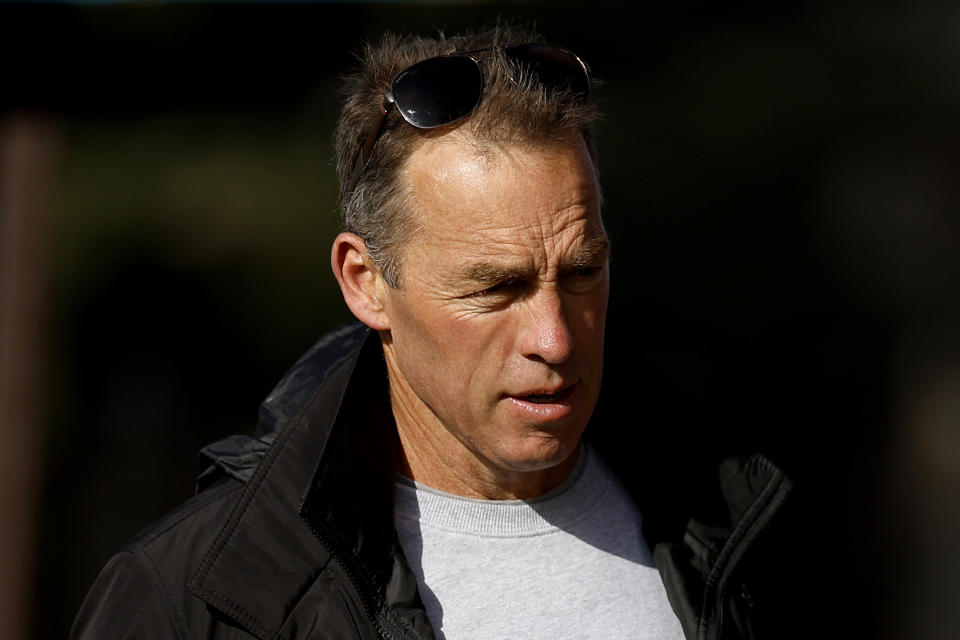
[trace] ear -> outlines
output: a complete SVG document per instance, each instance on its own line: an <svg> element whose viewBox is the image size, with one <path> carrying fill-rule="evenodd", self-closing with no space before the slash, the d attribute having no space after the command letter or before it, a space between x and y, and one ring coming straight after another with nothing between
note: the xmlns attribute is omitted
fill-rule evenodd
<svg viewBox="0 0 960 640"><path fill-rule="evenodd" d="M364 239L352 233L340 233L334 240L331 253L331 266L341 290L344 300L351 311L360 321L377 331L390 330L390 325L384 302L387 284L367 252Z"/></svg>

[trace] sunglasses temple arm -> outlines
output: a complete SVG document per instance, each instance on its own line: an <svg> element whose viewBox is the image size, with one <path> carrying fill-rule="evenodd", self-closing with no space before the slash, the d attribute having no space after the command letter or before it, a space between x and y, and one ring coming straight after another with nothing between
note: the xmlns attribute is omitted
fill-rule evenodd
<svg viewBox="0 0 960 640"><path fill-rule="evenodd" d="M350 181L350 193L355 189L361 175L367 164L374 145L379 138L383 131L386 120L386 117L390 110L396 105L391 91L386 93L380 107L381 114L377 126L371 130L360 151L355 162Z"/></svg>

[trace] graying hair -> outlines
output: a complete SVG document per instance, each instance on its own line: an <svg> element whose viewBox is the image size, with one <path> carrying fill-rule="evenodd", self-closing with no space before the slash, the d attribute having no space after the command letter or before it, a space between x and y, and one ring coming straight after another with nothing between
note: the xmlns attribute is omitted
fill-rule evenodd
<svg viewBox="0 0 960 640"><path fill-rule="evenodd" d="M450 129L421 130L406 123L395 109L388 114L381 133L355 186L351 183L361 147L379 120L381 103L395 76L408 67L427 58L458 52L492 48L490 59L482 62L485 82L484 93L473 113L450 128L461 128L480 145L533 147L567 145L582 138L597 169L597 155L593 140L593 128L599 116L594 102L568 92L548 92L535 78L521 72L502 52L501 46L543 41L535 32L503 24L481 32L447 38L400 37L389 33L377 44L366 45L359 71L345 79L344 90L345 98L336 133L336 165L340 182L341 229L359 235L365 242L368 253L390 287L401 286L402 248L417 234L418 226L410 206L410 186L401 174L408 158L429 136L443 135Z"/></svg>

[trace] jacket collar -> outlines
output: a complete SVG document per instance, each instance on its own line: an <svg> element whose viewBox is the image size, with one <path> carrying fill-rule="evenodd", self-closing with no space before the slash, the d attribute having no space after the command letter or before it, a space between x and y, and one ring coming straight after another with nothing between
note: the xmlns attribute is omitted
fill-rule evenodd
<svg viewBox="0 0 960 640"><path fill-rule="evenodd" d="M416 581L395 552L392 517L392 469L389 458L391 438L383 436L394 432L386 391L386 376L378 339L362 325L351 325L324 337L293 366L263 404L259 431L273 433L273 443L259 461L240 498L190 582L190 591L262 639L273 637L299 599L331 560L338 562L367 601L368 614L383 618L381 625L403 620L402 625L422 630L425 638L431 635L416 593Z"/></svg>

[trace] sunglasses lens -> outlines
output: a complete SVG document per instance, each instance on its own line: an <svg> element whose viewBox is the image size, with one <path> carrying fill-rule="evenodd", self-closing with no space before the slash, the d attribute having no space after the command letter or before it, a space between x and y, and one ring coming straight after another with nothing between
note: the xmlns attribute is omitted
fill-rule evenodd
<svg viewBox="0 0 960 640"><path fill-rule="evenodd" d="M590 83L586 65L574 54L562 48L547 44L530 43L505 48L505 54L522 69L531 73L549 90L559 91L568 90L585 97L589 95Z"/></svg>
<svg viewBox="0 0 960 640"><path fill-rule="evenodd" d="M392 91L396 105L407 122L419 128L432 128L451 123L471 112L478 102L483 90L483 80L481 70L474 60L464 56L445 56L425 60L410 67L394 79Z"/></svg>

